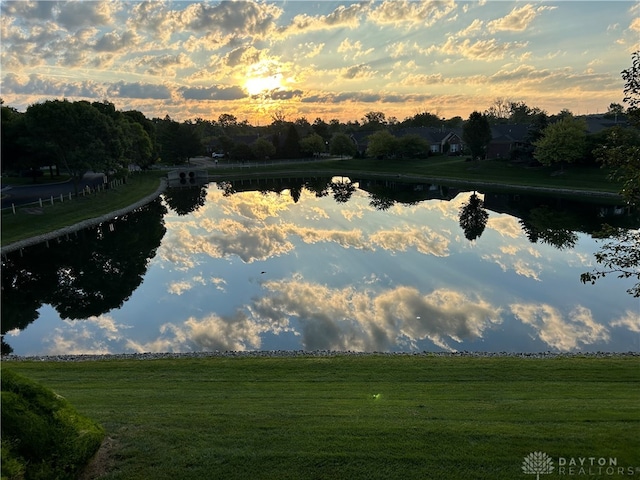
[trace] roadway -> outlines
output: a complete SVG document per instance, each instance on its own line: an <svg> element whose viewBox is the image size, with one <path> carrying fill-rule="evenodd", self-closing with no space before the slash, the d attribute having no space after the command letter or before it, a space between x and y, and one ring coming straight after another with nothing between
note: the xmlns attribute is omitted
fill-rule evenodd
<svg viewBox="0 0 640 480"><path fill-rule="evenodd" d="M73 181L69 180L64 182L45 184L23 185L19 186L3 185L0 203L1 208L10 208L12 204L18 206L38 202L41 197L43 201L50 199L50 197L59 198L61 194L68 198L69 193L75 194L75 190ZM94 188L104 183L104 175L101 173L88 172L79 183L78 190L84 189L88 186Z"/></svg>

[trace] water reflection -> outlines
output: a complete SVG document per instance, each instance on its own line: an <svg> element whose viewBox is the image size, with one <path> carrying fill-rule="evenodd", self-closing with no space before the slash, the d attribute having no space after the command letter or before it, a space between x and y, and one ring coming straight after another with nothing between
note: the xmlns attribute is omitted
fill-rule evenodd
<svg viewBox="0 0 640 480"><path fill-rule="evenodd" d="M81 319L101 315L121 306L142 282L150 259L154 256L165 232L163 219L166 209L159 200L128 214L101 225L81 231L55 245L42 244L8 256L2 261L2 334L14 329L23 329L39 317L38 309L45 303L51 305L63 319ZM8 348L3 341L3 353L7 352Z"/></svg>
<svg viewBox="0 0 640 480"><path fill-rule="evenodd" d="M604 222L638 226L637 216L595 203L503 193L461 192L453 188L390 179L296 178L233 180L187 189L171 189L161 202L116 221L112 229L104 226L69 242L47 248L43 246L3 259L2 333L18 354L271 349L328 349L374 351L449 350L517 351L640 350L640 305L625 293L626 283L612 280L593 287L580 284L579 274L590 266L597 245L589 236Z"/></svg>

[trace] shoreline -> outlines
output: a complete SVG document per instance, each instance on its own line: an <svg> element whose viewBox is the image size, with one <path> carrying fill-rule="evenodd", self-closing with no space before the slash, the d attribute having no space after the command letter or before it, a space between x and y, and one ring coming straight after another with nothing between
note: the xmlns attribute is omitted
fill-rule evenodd
<svg viewBox="0 0 640 480"><path fill-rule="evenodd" d="M345 176L363 175L384 178L395 178L406 181L423 181L432 183L462 187L474 187L503 189L544 194L557 194L563 196L583 196L593 198L612 199L623 199L618 193L599 191L525 185L517 185L502 183L433 177L413 174L394 174L375 172L365 172L348 170L343 172ZM78 231L82 229L94 226L130 212L149 203L155 199L169 187L166 178L161 178L160 186L155 192L124 208L40 235L8 244L0 247L0 255L4 255ZM280 175L285 172L241 172L234 174L228 174L210 173L208 168L207 182L216 182L222 180L226 177L258 177L266 175ZM329 175L334 173L321 170L315 171L294 171L286 172L287 175Z"/></svg>
<svg viewBox="0 0 640 480"><path fill-rule="evenodd" d="M368 352L346 351L320 350L309 351L303 350L274 350L272 351L209 351L178 353L152 353L102 354L56 355L36 355L32 356L4 355L1 358L3 362L79 362L125 360L136 360L141 361L171 359L241 358L326 358L350 356L355 357L376 356L399 357L450 358L509 358L532 359L583 358L640 358L640 352L549 352L472 352L468 351L454 352Z"/></svg>
<svg viewBox="0 0 640 480"><path fill-rule="evenodd" d="M0 255L6 254L41 243L90 227L97 225L110 220L118 216L124 215L153 201L167 188L167 183L165 179L161 178L160 184L155 192L128 206L112 212L68 226L37 236L15 242L5 246L0 246Z"/></svg>

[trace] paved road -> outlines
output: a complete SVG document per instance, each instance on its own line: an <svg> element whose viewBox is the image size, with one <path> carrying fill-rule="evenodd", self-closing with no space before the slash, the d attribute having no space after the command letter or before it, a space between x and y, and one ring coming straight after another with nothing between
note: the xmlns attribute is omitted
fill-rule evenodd
<svg viewBox="0 0 640 480"><path fill-rule="evenodd" d="M34 202L38 202L40 197L44 200L48 199L52 196L57 197L61 194L67 197L70 192L74 195L75 191L73 181L69 181L60 183L19 186L12 187L12 186L3 187L2 192L2 198L0 202L2 208L8 208L13 204L17 206L28 204ZM104 181L104 177L102 173L86 173L77 188L82 189L87 186L94 187L98 185L102 185Z"/></svg>

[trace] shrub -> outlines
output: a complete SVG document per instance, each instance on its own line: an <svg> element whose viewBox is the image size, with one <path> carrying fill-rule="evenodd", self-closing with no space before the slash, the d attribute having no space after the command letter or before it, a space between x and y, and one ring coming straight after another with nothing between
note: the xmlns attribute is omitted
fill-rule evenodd
<svg viewBox="0 0 640 480"><path fill-rule="evenodd" d="M2 369L1 394L2 479L70 479L76 476L98 449L104 436L103 428L91 420L79 415L68 401L46 388L7 369Z"/></svg>

